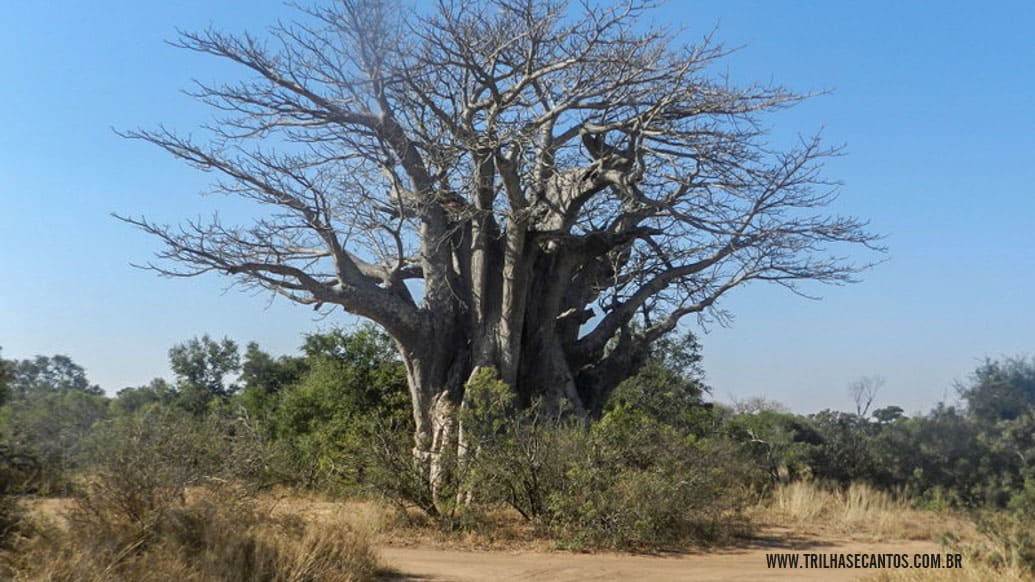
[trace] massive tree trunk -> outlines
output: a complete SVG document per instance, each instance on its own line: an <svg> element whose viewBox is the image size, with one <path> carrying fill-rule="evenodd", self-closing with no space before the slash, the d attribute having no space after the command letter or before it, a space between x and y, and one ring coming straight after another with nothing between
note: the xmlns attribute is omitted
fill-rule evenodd
<svg viewBox="0 0 1035 582"><path fill-rule="evenodd" d="M671 37L635 23L646 6L635 0L611 8L590 6L580 15L565 14L565 3L552 0L441 3L437 14L414 14L403 26L394 7L379 0L338 0L332 7L307 10L308 22L271 30L276 44L210 31L182 36L181 47L230 60L254 74L248 82L197 88L197 97L229 115L206 146L164 130L131 132L197 167L223 175L215 189L254 200L271 211L247 227L193 221L177 229L140 219L123 218L166 243L159 257L186 267L153 266L164 275L187 276L217 271L320 310L335 306L379 323L394 339L407 368L416 425L415 458L437 497L463 432L456 421L466 382L477 367L494 367L525 405L537 399L584 417L598 414L613 387L643 364L652 344L692 313L723 317L713 306L728 291L750 281L766 281L793 288L798 281L847 282L863 267L827 254L831 243L874 244L861 221L816 213L835 196L819 173L819 160L830 154L815 138L792 150L774 153L764 140L756 114L788 106L802 98L777 87L734 88L703 73L724 51L714 46L671 48Z"/></svg>

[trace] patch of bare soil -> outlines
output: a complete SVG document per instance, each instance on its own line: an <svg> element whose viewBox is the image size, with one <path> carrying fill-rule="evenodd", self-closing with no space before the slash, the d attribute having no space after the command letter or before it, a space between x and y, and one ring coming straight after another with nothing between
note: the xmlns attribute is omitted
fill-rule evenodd
<svg viewBox="0 0 1035 582"><path fill-rule="evenodd" d="M589 581L714 581L718 582L803 580L841 581L856 580L873 576L874 570L803 569L772 569L767 567L766 553L776 553L935 553L941 551L937 543L922 541L867 542L842 539L827 540L787 537L787 532L772 531L770 535L739 546L704 551L655 555L637 555L606 553L582 554L533 551L461 551L422 547L380 547L380 554L384 563L396 571L395 582L428 582L523 581L548 582Z"/></svg>

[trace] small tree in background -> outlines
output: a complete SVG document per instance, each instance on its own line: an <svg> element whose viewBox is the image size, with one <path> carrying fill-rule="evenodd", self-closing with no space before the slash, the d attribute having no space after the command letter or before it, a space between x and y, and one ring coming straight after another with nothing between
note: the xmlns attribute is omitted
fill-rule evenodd
<svg viewBox="0 0 1035 582"><path fill-rule="evenodd" d="M90 383L83 368L66 356L56 355L9 362L5 366L10 374L10 399L0 410L0 438L8 456L24 459L32 470L23 474L17 487L47 493L68 492L70 472L83 467L82 452L85 440L97 423L108 417L108 402L100 388Z"/></svg>
<svg viewBox="0 0 1035 582"><path fill-rule="evenodd" d="M228 383L228 377L240 371L240 359L237 344L227 337L217 342L207 335L173 346L169 352L170 366L176 378L177 402L186 409L197 414L203 414L213 401L224 401L237 392L239 388L236 384Z"/></svg>
<svg viewBox="0 0 1035 582"><path fill-rule="evenodd" d="M103 390L98 386L90 383L83 368L65 355L44 356L40 355L30 359L16 361L7 363L9 370L8 388L14 398L25 398L42 394L75 391L93 395L103 395Z"/></svg>
<svg viewBox="0 0 1035 582"><path fill-rule="evenodd" d="M872 405L880 390L886 382L884 378L880 376L864 376L850 383L848 388L848 392L856 407L856 414L862 418L866 418Z"/></svg>

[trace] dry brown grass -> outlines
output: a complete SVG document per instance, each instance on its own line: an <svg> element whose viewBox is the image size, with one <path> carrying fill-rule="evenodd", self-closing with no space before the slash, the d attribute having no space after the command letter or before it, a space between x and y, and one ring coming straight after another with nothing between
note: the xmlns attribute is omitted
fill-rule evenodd
<svg viewBox="0 0 1035 582"><path fill-rule="evenodd" d="M449 528L444 522L435 520L418 510L401 511L398 506L376 498L341 498L290 488L284 488L265 492L258 497L259 504L275 516L297 516L308 522L341 522L362 533L378 544L393 546L418 546L462 550L540 550L553 548L554 544L544 531L522 517L512 508L500 506L493 508L478 507L465 515L462 527Z"/></svg>
<svg viewBox="0 0 1035 582"><path fill-rule="evenodd" d="M523 518L515 510L501 507L469 515L462 529L450 529L415 510L403 513L390 504L375 499L352 499L342 500L288 490L262 495L258 501L275 516L296 516L313 523L330 522L347 523L352 529L367 536L376 543L391 546L416 546L463 550L543 550L553 548L554 544L545 533Z"/></svg>
<svg viewBox="0 0 1035 582"><path fill-rule="evenodd" d="M868 579L871 582L1026 582L1030 582L1034 579L1022 569L1014 567L995 567L979 561L968 561L965 555L963 568L951 570L940 569L883 571Z"/></svg>
<svg viewBox="0 0 1035 582"><path fill-rule="evenodd" d="M314 581L345 582L373 580L382 571L369 536L340 520L307 521L292 515L276 515L264 509L261 504L234 488L221 486L192 491L190 495L132 516L125 507L109 498L87 495L75 502L64 514L44 503L40 509L53 511L58 518L65 517L64 525L52 523L38 527L36 535L22 541L15 551L3 556L12 580L151 582L174 580L185 582L303 582Z"/></svg>
<svg viewBox="0 0 1035 582"><path fill-rule="evenodd" d="M1035 579L1006 545L980 532L973 521L964 515L943 511L918 510L891 495L862 484L853 484L846 490L805 482L797 482L779 486L768 500L755 509L753 518L764 525L788 527L796 534L823 537L836 535L873 541L908 540L928 540L940 543L948 550L963 553L963 568L952 570L914 569L879 572L869 579L875 582L982 582L994 580L1009 582L1030 582Z"/></svg>
<svg viewBox="0 0 1035 582"><path fill-rule="evenodd" d="M797 533L816 534L834 534L875 541L892 540L925 540L940 541L948 533L960 534L974 532L974 525L964 517L944 512L935 512L915 509L891 495L863 484L853 484L846 490L800 481L778 486L769 499L755 509L752 517L762 525L789 527Z"/></svg>
<svg viewBox="0 0 1035 582"><path fill-rule="evenodd" d="M544 551L557 548L557 543L544 528L522 518L518 512L508 507L483 507L465 516L462 527L451 529L433 521L422 514L412 513L404 515L391 508L386 508L381 536L385 544L399 546L429 546L444 549L492 551Z"/></svg>

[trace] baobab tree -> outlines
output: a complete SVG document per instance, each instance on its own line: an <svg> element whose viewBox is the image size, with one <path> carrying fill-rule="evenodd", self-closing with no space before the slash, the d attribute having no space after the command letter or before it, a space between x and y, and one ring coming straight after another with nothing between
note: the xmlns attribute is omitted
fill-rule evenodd
<svg viewBox="0 0 1035 582"><path fill-rule="evenodd" d="M335 308L374 321L391 335L407 368L416 425L415 451L432 484L441 472L440 460L459 438L455 410L463 402L465 382L478 367L493 367L524 404L538 398L588 417L599 411L610 391L646 360L652 345L690 315L723 317L718 301L734 288L759 280L794 289L800 281L847 282L864 267L833 255L838 244L874 246L876 240L859 220L824 214L836 191L820 173L820 162L833 153L814 137L782 152L769 148L759 116L797 103L804 97L774 86L733 87L708 72L725 51L707 40L697 45L678 45L673 34L643 25L648 4L633 0L609 8L548 0L440 1L433 11L409 12L385 1L340 0L300 12L299 22L272 27L267 36L229 35L213 30L181 35L178 46L236 63L249 75L242 82L198 86L193 95L226 115L200 141L164 129L127 132L203 170L221 175L217 190L253 200L268 212L248 225L193 221L172 228L145 218L120 217L165 243L152 267L164 275L191 276L214 271L318 309Z"/></svg>

